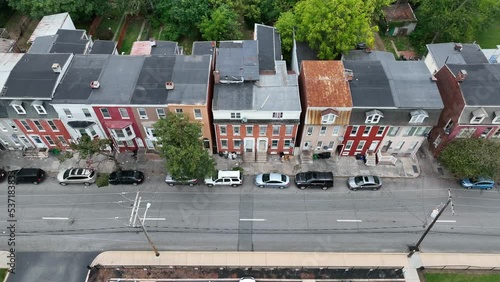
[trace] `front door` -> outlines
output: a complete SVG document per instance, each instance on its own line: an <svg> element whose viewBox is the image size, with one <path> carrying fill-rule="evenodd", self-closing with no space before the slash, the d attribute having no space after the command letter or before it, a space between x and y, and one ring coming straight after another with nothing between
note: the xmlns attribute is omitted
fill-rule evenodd
<svg viewBox="0 0 500 282"><path fill-rule="evenodd" d="M309 150L310 144L310 142L309 141L305 141L303 145L303 148L301 149L305 150Z"/></svg>
<svg viewBox="0 0 500 282"><path fill-rule="evenodd" d="M46 146L38 135L29 135L29 136L33 141L36 147L39 148L46 148Z"/></svg>
<svg viewBox="0 0 500 282"><path fill-rule="evenodd" d="M254 152L254 139L252 138L246 139L245 137L245 152L249 153Z"/></svg>
<svg viewBox="0 0 500 282"><path fill-rule="evenodd" d="M376 149L379 143L379 141L373 141L370 145L369 150L367 151L371 152L375 152Z"/></svg>
<svg viewBox="0 0 500 282"><path fill-rule="evenodd" d="M266 152L267 150L267 141L265 140L259 140L259 144L258 151L261 152Z"/></svg>
<svg viewBox="0 0 500 282"><path fill-rule="evenodd" d="M28 148L32 148L33 146L32 144L27 137L23 136L18 136L18 139L22 142L24 146Z"/></svg>
<svg viewBox="0 0 500 282"><path fill-rule="evenodd" d="M135 140L137 144L138 147L140 148L144 148L144 143L142 139L140 138L136 138Z"/></svg>

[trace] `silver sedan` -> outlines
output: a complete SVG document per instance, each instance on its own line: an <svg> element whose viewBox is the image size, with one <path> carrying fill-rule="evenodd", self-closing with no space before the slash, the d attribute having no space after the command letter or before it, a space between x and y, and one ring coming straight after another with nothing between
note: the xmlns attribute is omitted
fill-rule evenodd
<svg viewBox="0 0 500 282"><path fill-rule="evenodd" d="M379 190L382 185L382 182L380 178L376 176L356 176L354 177L350 177L347 181L348 188L355 191L359 189Z"/></svg>
<svg viewBox="0 0 500 282"><path fill-rule="evenodd" d="M278 188L283 189L290 186L290 180L289 176L277 173L270 173L266 174L262 174L256 175L255 181L255 185L261 188Z"/></svg>

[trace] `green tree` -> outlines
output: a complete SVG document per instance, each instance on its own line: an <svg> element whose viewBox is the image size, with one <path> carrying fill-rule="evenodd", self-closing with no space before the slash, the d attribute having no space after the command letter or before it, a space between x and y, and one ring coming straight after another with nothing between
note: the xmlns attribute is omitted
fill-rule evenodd
<svg viewBox="0 0 500 282"><path fill-rule="evenodd" d="M203 17L209 14L211 10L209 6L209 2L205 0L154 0L152 5L158 17L169 30L175 30L179 36L185 36L197 39L199 35L198 27ZM176 38L172 40L178 40Z"/></svg>
<svg viewBox="0 0 500 282"><path fill-rule="evenodd" d="M112 141L108 139L104 139L96 138L92 139L89 135L83 135L80 139L78 143L70 143L70 148L74 150L79 153L80 159L91 159L94 155L98 155L100 154L106 156L110 159L113 160L117 168L121 168L119 163L114 156L114 154L108 150L109 147L112 143Z"/></svg>
<svg viewBox="0 0 500 282"><path fill-rule="evenodd" d="M295 17L292 11L287 11L289 12L282 13L279 18L275 25L275 26L280 34L282 46L284 53L288 53L292 50L293 46L293 36L295 24Z"/></svg>
<svg viewBox="0 0 500 282"><path fill-rule="evenodd" d="M214 159L210 156L208 151L203 148L201 129L201 123L190 121L187 115L181 114L177 114L169 112L165 118L156 122L154 126L157 137L161 146L158 147L162 156L166 159L166 167L168 172L176 179L189 178L204 178L215 171L215 164Z"/></svg>
<svg viewBox="0 0 500 282"><path fill-rule="evenodd" d="M485 176L500 179L500 142L487 139L471 138L465 138L463 139L457 139L448 144L438 157L439 161L453 173L458 177L462 178L462 177Z"/></svg>
<svg viewBox="0 0 500 282"><path fill-rule="evenodd" d="M242 34L240 30L240 25L237 19L238 15L233 10L223 4L211 13L210 17L204 17L199 27L202 34L203 39L208 40L214 40L218 41L225 40L236 40L242 38Z"/></svg>
<svg viewBox="0 0 500 282"><path fill-rule="evenodd" d="M40 18L43 16L58 13L67 12L71 13L73 20L80 18L88 18L94 15L102 15L107 10L109 6L107 1L95 0L8 0L10 6L14 9L28 15L33 18Z"/></svg>

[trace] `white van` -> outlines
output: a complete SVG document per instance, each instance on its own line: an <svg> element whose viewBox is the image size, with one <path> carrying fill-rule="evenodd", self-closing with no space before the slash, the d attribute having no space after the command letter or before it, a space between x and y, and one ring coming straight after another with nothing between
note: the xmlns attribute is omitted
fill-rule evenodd
<svg viewBox="0 0 500 282"><path fill-rule="evenodd" d="M242 185L243 181L242 180L242 176L241 171L225 171L219 170L216 178L208 178L204 180L205 184L210 187L218 185L225 185L235 187Z"/></svg>

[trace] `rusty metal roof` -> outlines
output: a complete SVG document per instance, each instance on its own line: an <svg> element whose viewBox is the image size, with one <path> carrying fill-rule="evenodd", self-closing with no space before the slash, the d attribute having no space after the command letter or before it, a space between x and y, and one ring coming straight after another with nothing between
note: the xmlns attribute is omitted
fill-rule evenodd
<svg viewBox="0 0 500 282"><path fill-rule="evenodd" d="M411 21L409 22L417 21L416 17L409 3L405 3L403 4L393 4L389 6L384 8L384 12L386 20L389 22L400 22Z"/></svg>
<svg viewBox="0 0 500 282"><path fill-rule="evenodd" d="M304 96L307 102L307 106L312 107L352 107L352 100L349 85L344 75L345 69L342 61L302 61L302 67L301 74L303 77L303 82Z"/></svg>

